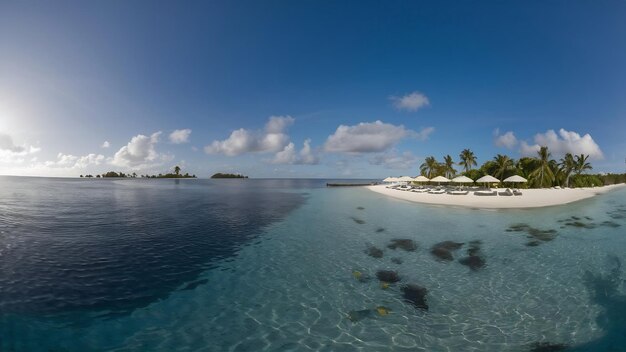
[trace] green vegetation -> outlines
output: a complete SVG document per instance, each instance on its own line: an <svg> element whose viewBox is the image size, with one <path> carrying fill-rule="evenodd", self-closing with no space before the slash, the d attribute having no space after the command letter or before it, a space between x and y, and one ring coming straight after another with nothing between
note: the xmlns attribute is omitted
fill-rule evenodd
<svg viewBox="0 0 626 352"><path fill-rule="evenodd" d="M444 158L444 162L442 166L444 171L445 177L450 178L456 173L456 169L454 169L454 164L455 164L451 156L447 154Z"/></svg>
<svg viewBox="0 0 626 352"><path fill-rule="evenodd" d="M246 176L239 174L221 173L216 173L211 176L212 179L225 178L248 178L248 176Z"/></svg>
<svg viewBox="0 0 626 352"><path fill-rule="evenodd" d="M463 166L465 170L465 172L468 172L472 167L477 165L475 154L468 149L464 149L460 154L459 156L461 160L458 164Z"/></svg>
<svg viewBox="0 0 626 352"><path fill-rule="evenodd" d="M425 158L425 161L420 167L421 174L429 178L432 178L439 174L443 174L445 172L444 171L441 164L437 162L435 158L433 156Z"/></svg>
<svg viewBox="0 0 626 352"><path fill-rule="evenodd" d="M101 175L96 175L97 178L135 178L139 177L144 178L196 178L196 175L189 175L189 173L181 174L181 168L178 166L174 166L174 173L169 173L163 174L159 173L158 175L149 175L147 174L143 175L139 175L135 172L128 174L121 172L110 171L105 173ZM80 175L80 177L93 177L91 174L86 176Z"/></svg>
<svg viewBox="0 0 626 352"><path fill-rule="evenodd" d="M475 180L485 175L491 175L501 180L513 175L519 175L528 179L528 183L516 186L535 188L541 188L557 186L566 187L590 187L621 183L626 183L626 174L586 174L592 167L588 161L589 155L573 155L569 153L558 161L552 159L550 151L545 146L540 148L535 157L525 157L515 160L506 155L499 154L492 159L487 161L477 168L472 167L477 166L476 157L472 151L468 149L463 150L459 156L460 160L458 164L462 166L464 170L461 174ZM457 171L453 168L454 162L451 156L445 155L443 162L438 162L434 156L425 157L424 163L419 166L421 175L431 178L438 176L443 176L450 178L457 176Z"/></svg>

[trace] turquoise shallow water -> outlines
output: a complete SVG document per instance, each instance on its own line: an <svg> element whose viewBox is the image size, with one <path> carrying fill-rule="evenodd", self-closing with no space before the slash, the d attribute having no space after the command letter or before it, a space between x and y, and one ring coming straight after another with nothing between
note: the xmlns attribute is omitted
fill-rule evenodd
<svg viewBox="0 0 626 352"><path fill-rule="evenodd" d="M271 220L243 230L256 233L234 244L232 252L216 257L164 294L154 294L151 300L108 316L102 309L72 309L67 312L2 308L2 350L63 351L107 350L122 351L387 351L527 351L551 344L567 345L568 350L625 350L626 288L622 263L626 263L626 189L569 205L539 209L494 211L431 206L402 202L359 188L324 188L322 180L296 183L250 183L229 192L244 198L264 187L273 197L251 199L264 207L276 207L266 202L290 202L290 210L273 212ZM210 197L216 205L223 191L205 191L193 183L157 186L142 183L115 185L112 189L149 187L151 192L170 192L168 197ZM414 283L427 289L428 310L419 309L403 299L402 287ZM453 261L438 260L430 252L433 245L447 239L465 244L451 253ZM479 253L486 266L472 270L458 261L468 256L469 241L480 241ZM383 290L375 275L378 270L395 270L402 280ZM415 251L386 248L392 239L411 239L418 245ZM3 257L20 241L6 239L18 230L4 227ZM353 322L347 317L357 311L372 310L381 305L390 312L381 316L374 311ZM370 256L365 252L369 245L384 250L381 259ZM174 240L193 246L197 237ZM239 204L231 204L225 211L238 213ZM354 270L372 280L356 280ZM194 255L211 254L211 245ZM252 216L236 217L229 224L243 221ZM220 222L228 212L210 220ZM302 199L296 202L287 195L296 195ZM19 270L19 263L12 263L11 270ZM192 230L180 225L178 231Z"/></svg>

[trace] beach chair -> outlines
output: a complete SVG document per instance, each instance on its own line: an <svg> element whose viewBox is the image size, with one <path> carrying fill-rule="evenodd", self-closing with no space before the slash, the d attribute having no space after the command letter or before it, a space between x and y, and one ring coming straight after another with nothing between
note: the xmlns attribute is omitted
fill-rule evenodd
<svg viewBox="0 0 626 352"><path fill-rule="evenodd" d="M513 196L513 192L509 189L507 188L506 190L498 193L498 195L503 196Z"/></svg>
<svg viewBox="0 0 626 352"><path fill-rule="evenodd" d="M437 189L429 191L428 193L433 194L442 194L446 192L446 190L442 188L438 189Z"/></svg>
<svg viewBox="0 0 626 352"><path fill-rule="evenodd" d="M521 196L522 194L522 192L518 189L514 189L512 190L513 194L513 195L517 196Z"/></svg>
<svg viewBox="0 0 626 352"><path fill-rule="evenodd" d="M475 190L474 195L479 196L497 196L497 191L493 190L489 189L491 190L484 190L476 191Z"/></svg>

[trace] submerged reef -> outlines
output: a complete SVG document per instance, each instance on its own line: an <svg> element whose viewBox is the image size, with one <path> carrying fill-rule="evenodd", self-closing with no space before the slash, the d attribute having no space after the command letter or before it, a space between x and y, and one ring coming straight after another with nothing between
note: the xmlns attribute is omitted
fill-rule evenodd
<svg viewBox="0 0 626 352"><path fill-rule="evenodd" d="M355 223L360 224L364 224L367 223L363 220L355 217L351 217L351 218Z"/></svg>
<svg viewBox="0 0 626 352"><path fill-rule="evenodd" d="M470 241L469 247L467 250L467 254L468 256L459 260L459 263L463 265L468 266L471 270L475 271L485 266L486 262L481 253L481 248L482 242L478 240Z"/></svg>
<svg viewBox="0 0 626 352"><path fill-rule="evenodd" d="M477 270L485 266L485 261L482 257L475 255L471 256L470 256L463 258L462 257L459 261L460 264L468 266L471 270Z"/></svg>
<svg viewBox="0 0 626 352"><path fill-rule="evenodd" d="M395 264L402 264L403 262L404 261L400 258L394 257L395 258L391 258L391 262Z"/></svg>
<svg viewBox="0 0 626 352"><path fill-rule="evenodd" d="M376 258L382 258L383 256L383 250L374 246L369 246L365 251L365 253L369 256Z"/></svg>
<svg viewBox="0 0 626 352"><path fill-rule="evenodd" d="M406 251L415 251L418 247L416 243L412 240L408 239L392 239L390 244L387 245L387 248L395 250L395 249L399 248Z"/></svg>
<svg viewBox="0 0 626 352"><path fill-rule="evenodd" d="M384 282L391 283L395 283L400 281L400 277L396 271L384 270L381 270L377 271L376 276L377 277L379 281Z"/></svg>
<svg viewBox="0 0 626 352"><path fill-rule="evenodd" d="M426 301L426 295L429 291L427 289L421 286L414 284L408 284L401 288L403 295L404 300L416 307L416 308L424 310L428 310L428 305Z"/></svg>
<svg viewBox="0 0 626 352"><path fill-rule="evenodd" d="M521 223L511 225L505 230L508 232L526 232L527 236L530 240L526 245L529 246L536 246L543 242L547 242L551 241L555 239L557 235L557 231L553 229L542 230L542 229L535 228L527 224Z"/></svg>
<svg viewBox="0 0 626 352"><path fill-rule="evenodd" d="M450 261L454 260L452 252L457 250L463 246L463 243L461 243L450 241L444 241L436 244L432 247L430 252L438 259L442 261Z"/></svg>

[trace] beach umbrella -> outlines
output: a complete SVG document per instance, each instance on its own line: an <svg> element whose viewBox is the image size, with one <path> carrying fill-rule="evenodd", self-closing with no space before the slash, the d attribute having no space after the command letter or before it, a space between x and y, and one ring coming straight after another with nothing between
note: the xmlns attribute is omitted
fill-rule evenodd
<svg viewBox="0 0 626 352"><path fill-rule="evenodd" d="M394 182L393 179L395 178L391 177L388 177L384 179L381 181L386 183L390 182Z"/></svg>
<svg viewBox="0 0 626 352"><path fill-rule="evenodd" d="M457 183L471 183L475 182L470 178L465 176L459 176L451 180L452 182Z"/></svg>
<svg viewBox="0 0 626 352"><path fill-rule="evenodd" d="M454 183L466 184L467 183L474 183L474 182L471 178L464 176L460 176L453 178L451 181Z"/></svg>
<svg viewBox="0 0 626 352"><path fill-rule="evenodd" d="M429 181L436 182L450 182L450 179L447 178L443 176L438 176L434 178Z"/></svg>
<svg viewBox="0 0 626 352"><path fill-rule="evenodd" d="M408 176L401 176L398 180L398 181L403 182L409 182L413 181L413 178L412 178Z"/></svg>
<svg viewBox="0 0 626 352"><path fill-rule="evenodd" d="M489 175L486 175L475 181L478 183L500 183L500 180L494 177Z"/></svg>
<svg viewBox="0 0 626 352"><path fill-rule="evenodd" d="M449 182L451 181L447 178L442 176L438 176L430 180L432 182L437 182L439 185L442 182Z"/></svg>
<svg viewBox="0 0 626 352"><path fill-rule="evenodd" d="M393 183L398 182L398 178L394 177L388 177L388 182L389 182Z"/></svg>
<svg viewBox="0 0 626 352"><path fill-rule="evenodd" d="M521 183L523 183L528 182L526 181L528 180L518 175L513 175L515 176L511 176L505 179L503 182Z"/></svg>
<svg viewBox="0 0 626 352"><path fill-rule="evenodd" d="M430 181L427 177L420 175L414 178L413 179L414 182L426 182Z"/></svg>
<svg viewBox="0 0 626 352"><path fill-rule="evenodd" d="M489 175L486 175L475 181L478 183L500 183L500 180L494 177Z"/></svg>

